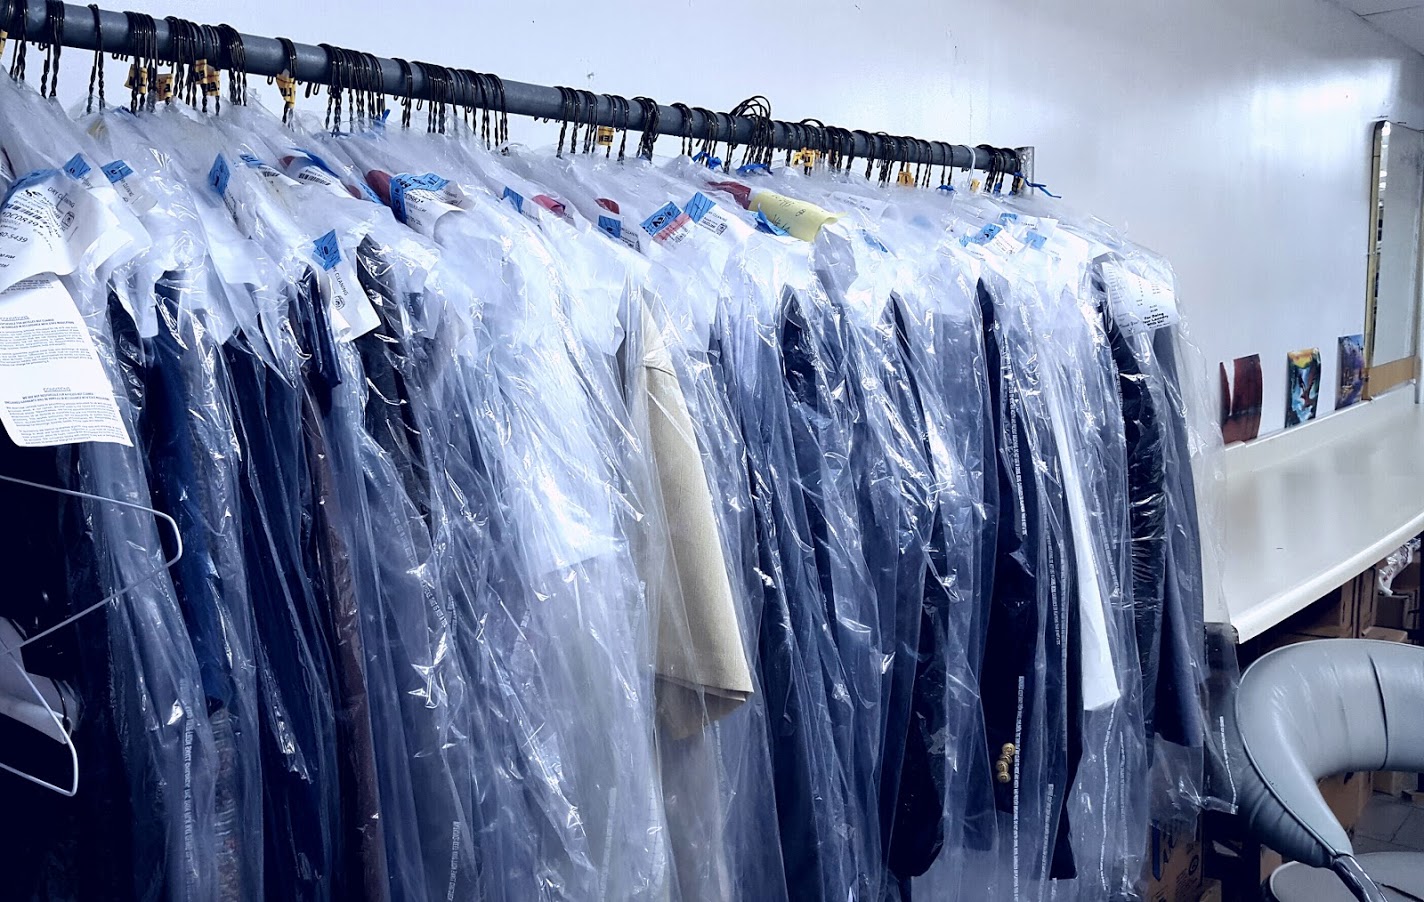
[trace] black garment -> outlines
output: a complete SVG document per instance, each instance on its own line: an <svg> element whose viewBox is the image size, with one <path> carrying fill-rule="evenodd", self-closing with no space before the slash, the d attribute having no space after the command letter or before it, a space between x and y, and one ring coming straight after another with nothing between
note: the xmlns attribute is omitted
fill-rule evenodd
<svg viewBox="0 0 1424 902"><path fill-rule="evenodd" d="M1140 359L1134 344L1149 341L1146 337L1132 338L1123 335L1104 304L1101 310L1118 379L1126 446L1134 624L1143 689L1144 737L1150 746L1153 734L1161 650L1167 554L1167 512L1165 440L1160 391L1149 362ZM1092 268L1095 292L1105 299L1100 267Z"/></svg>
<svg viewBox="0 0 1424 902"><path fill-rule="evenodd" d="M1047 876L1069 879L1075 875L1065 803L1081 753L1081 691L1076 635L1077 600L1069 564L1072 558L1057 455L1048 423L1033 423L1019 382L1030 375L1027 361L1012 361L1012 341L998 321L994 298L982 280L977 288L983 327L993 427L997 440L998 515L992 598L981 687L990 760L1008 762L1009 781L994 783L997 809L1013 817L1016 806L1033 814L1041 811L1042 823L1021 824L1017 832L1025 838L1054 837ZM1022 785L1015 775L1024 761L1036 762L1029 775L1043 768L1034 785ZM1037 860L1037 850L1020 847L1017 853L1030 862Z"/></svg>
<svg viewBox="0 0 1424 902"><path fill-rule="evenodd" d="M1205 728L1201 698L1201 663L1205 661L1203 616L1204 602L1200 529L1187 427L1187 413L1182 398L1176 361L1175 329L1160 329L1153 336L1153 348L1168 407L1165 423L1173 465L1168 470L1166 483L1168 536L1165 572L1160 668L1161 677L1157 680L1155 726L1157 733L1169 742L1195 749L1203 745Z"/></svg>

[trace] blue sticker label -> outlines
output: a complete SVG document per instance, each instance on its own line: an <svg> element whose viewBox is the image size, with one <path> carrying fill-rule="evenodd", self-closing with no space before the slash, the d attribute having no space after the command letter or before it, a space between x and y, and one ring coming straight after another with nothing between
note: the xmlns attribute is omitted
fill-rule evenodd
<svg viewBox="0 0 1424 902"><path fill-rule="evenodd" d="M65 173L75 180L81 180L91 171L91 167L81 154L76 154L65 164L64 169Z"/></svg>
<svg viewBox="0 0 1424 902"><path fill-rule="evenodd" d="M642 222L642 228L651 235L655 237L664 229L673 224L682 213L673 202L668 202Z"/></svg>
<svg viewBox="0 0 1424 902"><path fill-rule="evenodd" d="M426 173L422 175L399 174L391 179L391 205L396 218L403 223L407 221L407 211L406 196L409 191L416 190L438 191L448 185L448 180L432 173Z"/></svg>
<svg viewBox="0 0 1424 902"><path fill-rule="evenodd" d="M13 195L50 177L58 175L59 170L53 169L40 169L21 177L11 184L4 197L4 202L8 202Z"/></svg>
<svg viewBox="0 0 1424 902"><path fill-rule="evenodd" d="M128 176L133 174L131 167L124 161L120 159L104 165L101 168L110 183L118 183Z"/></svg>
<svg viewBox="0 0 1424 902"><path fill-rule="evenodd" d="M324 270L332 270L341 260L341 256L336 233L333 229L313 242L315 257Z"/></svg>
<svg viewBox="0 0 1424 902"><path fill-rule="evenodd" d="M304 156L314 164L324 171L339 178L339 174L321 157L309 150L304 148L296 148L297 151Z"/></svg>
<svg viewBox="0 0 1424 902"><path fill-rule="evenodd" d="M872 234L862 229L861 234L863 239L866 244L882 253L889 253L888 248Z"/></svg>
<svg viewBox="0 0 1424 902"><path fill-rule="evenodd" d="M522 212L524 200L523 196L509 187L505 187L502 195L502 199L508 200L518 212Z"/></svg>
<svg viewBox="0 0 1424 902"><path fill-rule="evenodd" d="M1046 241L1046 237L1035 231L1030 231L1025 238L1025 242L1032 248L1042 250Z"/></svg>
<svg viewBox="0 0 1424 902"><path fill-rule="evenodd" d="M616 218L603 215L599 215L597 222L598 228L610 236L616 239L621 239L622 231L622 227L621 220Z"/></svg>
<svg viewBox="0 0 1424 902"><path fill-rule="evenodd" d="M789 232L769 220L762 211L758 211L756 215L756 228L760 231L775 235L786 236Z"/></svg>
<svg viewBox="0 0 1424 902"><path fill-rule="evenodd" d="M1017 213L1005 212L1000 214L999 220L1000 224L1007 225L1012 222L1017 221L1018 217Z"/></svg>
<svg viewBox="0 0 1424 902"><path fill-rule="evenodd" d="M685 211L694 222L700 223L704 216L716 206L715 202L708 198L702 192L697 192L689 201Z"/></svg>
<svg viewBox="0 0 1424 902"><path fill-rule="evenodd" d="M225 197L231 175L229 167L222 154L218 154L208 174L208 183L219 195Z"/></svg>
<svg viewBox="0 0 1424 902"><path fill-rule="evenodd" d="M968 239L974 243L982 245L986 244L994 239L1002 231L1002 227L996 223L992 223L986 225L975 235Z"/></svg>

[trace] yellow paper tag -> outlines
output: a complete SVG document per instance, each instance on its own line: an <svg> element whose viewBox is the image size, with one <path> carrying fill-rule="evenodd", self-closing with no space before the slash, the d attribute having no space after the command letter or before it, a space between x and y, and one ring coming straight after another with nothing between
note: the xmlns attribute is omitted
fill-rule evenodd
<svg viewBox="0 0 1424 902"><path fill-rule="evenodd" d="M275 80L284 103L290 106L295 104L296 100L296 83L295 79L284 73L277 76Z"/></svg>
<svg viewBox="0 0 1424 902"><path fill-rule="evenodd" d="M220 70L210 66L205 60L199 60L194 65L194 72L198 79L203 95L212 96L219 93L220 79Z"/></svg>
<svg viewBox="0 0 1424 902"><path fill-rule="evenodd" d="M0 28L0 54L3 54L8 36L8 32Z"/></svg>
<svg viewBox="0 0 1424 902"><path fill-rule="evenodd" d="M158 73L156 80L156 87L159 99L166 102L172 98L173 94L172 86L173 84L173 75L170 73Z"/></svg>
<svg viewBox="0 0 1424 902"><path fill-rule="evenodd" d="M977 178L972 178L970 184L970 189L971 193L977 193L980 191L982 184L981 180Z"/></svg>
<svg viewBox="0 0 1424 902"><path fill-rule="evenodd" d="M148 72L146 67L141 67L136 64L131 64L128 76L125 83L125 87L133 91L136 85L139 93L144 94L148 93Z"/></svg>
<svg viewBox="0 0 1424 902"><path fill-rule="evenodd" d="M813 241L823 226L840 218L840 214L833 213L812 204L765 190L753 193L748 209L754 212L760 212L771 222L795 237L808 242Z"/></svg>
<svg viewBox="0 0 1424 902"><path fill-rule="evenodd" d="M897 183L902 186L914 186L915 180L912 171L906 167L902 167L899 171L897 177Z"/></svg>
<svg viewBox="0 0 1424 902"><path fill-rule="evenodd" d="M614 137L614 129L609 126L598 126L596 134L596 145L606 147L612 145Z"/></svg>
<svg viewBox="0 0 1424 902"><path fill-rule="evenodd" d="M820 153L815 150L804 148L795 152L792 156L792 166L797 166L801 167L808 173L816 166L819 160Z"/></svg>

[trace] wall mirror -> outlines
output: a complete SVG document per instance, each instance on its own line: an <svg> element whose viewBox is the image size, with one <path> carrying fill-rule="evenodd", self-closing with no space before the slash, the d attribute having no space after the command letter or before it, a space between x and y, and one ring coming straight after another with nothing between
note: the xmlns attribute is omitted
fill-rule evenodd
<svg viewBox="0 0 1424 902"><path fill-rule="evenodd" d="M1386 121L1375 126L1365 339L1366 397L1376 397L1391 388L1416 378L1422 280L1421 218L1424 214L1424 132Z"/></svg>

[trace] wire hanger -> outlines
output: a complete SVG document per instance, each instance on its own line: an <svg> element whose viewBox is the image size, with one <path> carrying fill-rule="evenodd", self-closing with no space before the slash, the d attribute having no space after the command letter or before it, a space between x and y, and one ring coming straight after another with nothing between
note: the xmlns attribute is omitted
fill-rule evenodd
<svg viewBox="0 0 1424 902"><path fill-rule="evenodd" d="M55 711L23 666L20 654L23 648L44 639L94 613L168 571L181 559L184 552L181 533L175 520L166 513L147 506L114 498L47 485L0 474L1 481L37 490L150 513L169 526L174 536L174 555L153 570L96 602L8 648L0 649L0 653L13 659L35 698L43 706L63 737L62 743L70 754L72 775L69 787L59 786L0 760L0 769L69 798L77 794L80 774L78 754L64 714Z"/></svg>

